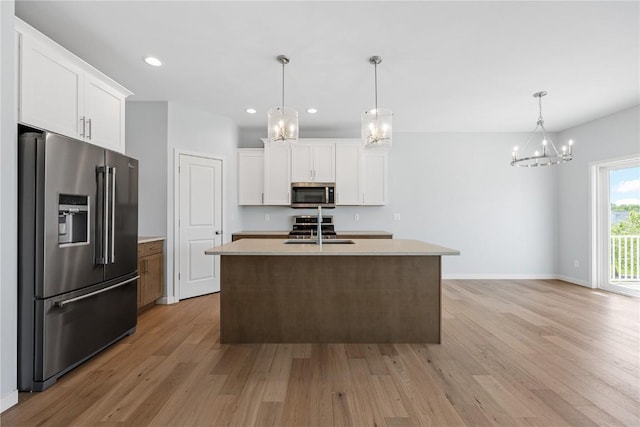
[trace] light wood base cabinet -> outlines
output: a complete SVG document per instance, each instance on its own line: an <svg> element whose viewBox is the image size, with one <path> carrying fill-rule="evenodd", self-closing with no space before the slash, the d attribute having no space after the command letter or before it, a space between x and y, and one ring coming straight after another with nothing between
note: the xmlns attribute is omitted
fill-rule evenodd
<svg viewBox="0 0 640 427"><path fill-rule="evenodd" d="M163 296L164 288L163 241L152 241L154 242L140 243L138 246L138 270L140 277L138 284L138 311L141 311L155 304L156 300Z"/></svg>

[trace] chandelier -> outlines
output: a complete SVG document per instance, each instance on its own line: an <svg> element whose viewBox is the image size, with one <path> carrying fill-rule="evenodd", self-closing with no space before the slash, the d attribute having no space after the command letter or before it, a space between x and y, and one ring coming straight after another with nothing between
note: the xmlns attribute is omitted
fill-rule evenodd
<svg viewBox="0 0 640 427"><path fill-rule="evenodd" d="M284 69L286 64L290 62L288 57L284 55L279 55L276 59L282 66L282 102L280 107L271 108L268 112L268 139L270 143L285 143L283 142L295 143L298 138L298 111L284 106L285 84Z"/></svg>
<svg viewBox="0 0 640 427"><path fill-rule="evenodd" d="M381 63L382 59L378 56L371 56L368 61L374 66L375 92L375 104L374 108L363 112L361 118L361 137L365 148L390 148L392 143L392 118L393 114L391 110L382 108L378 108L377 79L377 65Z"/></svg>
<svg viewBox="0 0 640 427"><path fill-rule="evenodd" d="M534 128L533 132L527 140L522 150L525 154L525 157L519 157L520 150L517 146L513 148L511 165L518 167L533 167L554 165L567 162L572 160L573 141L569 140L567 145L562 145L560 154L551 138L547 134L542 115L542 97L547 95L547 91L541 91L533 94L533 97L537 97L539 101L539 115L536 127ZM527 150L533 140L532 152Z"/></svg>

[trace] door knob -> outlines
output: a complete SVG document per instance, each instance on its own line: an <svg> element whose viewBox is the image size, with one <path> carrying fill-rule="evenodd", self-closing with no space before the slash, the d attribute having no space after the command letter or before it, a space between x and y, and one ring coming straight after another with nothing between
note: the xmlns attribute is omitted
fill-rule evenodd
<svg viewBox="0 0 640 427"><path fill-rule="evenodd" d="M220 235L221 233L222 232L218 230L216 231L215 232L216 235Z"/></svg>

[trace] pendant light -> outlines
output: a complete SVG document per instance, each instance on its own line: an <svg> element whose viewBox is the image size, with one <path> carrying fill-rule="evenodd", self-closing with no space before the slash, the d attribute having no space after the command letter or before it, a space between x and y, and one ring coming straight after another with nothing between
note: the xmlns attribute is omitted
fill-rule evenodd
<svg viewBox="0 0 640 427"><path fill-rule="evenodd" d="M533 167L554 165L567 162L572 160L573 141L569 140L567 145L562 145L560 154L551 138L547 135L542 114L542 97L547 95L547 91L541 91L533 94L539 101L539 115L536 127L521 150L516 146L513 151L511 165L518 167ZM524 157L519 156L520 151L524 153ZM528 146L533 142L531 149Z"/></svg>
<svg viewBox="0 0 640 427"><path fill-rule="evenodd" d="M374 66L375 96L375 104L374 108L363 112L361 118L361 137L365 148L381 148L390 149L392 142L392 118L393 114L391 110L378 107L377 80L377 65L381 63L382 59L378 56L371 56L368 61Z"/></svg>
<svg viewBox="0 0 640 427"><path fill-rule="evenodd" d="M290 108L285 108L284 103L285 86L284 73L285 65L290 62L288 57L284 55L279 55L276 59L282 66L282 103L280 107L271 108L268 112L268 139L270 143L295 143L298 138L298 112Z"/></svg>

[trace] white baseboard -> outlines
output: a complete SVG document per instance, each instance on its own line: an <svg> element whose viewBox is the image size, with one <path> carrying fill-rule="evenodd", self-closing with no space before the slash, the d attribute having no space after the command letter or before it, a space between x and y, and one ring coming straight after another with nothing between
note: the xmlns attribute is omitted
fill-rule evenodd
<svg viewBox="0 0 640 427"><path fill-rule="evenodd" d="M559 276L552 274L444 274L442 278L445 280L544 280L557 279Z"/></svg>
<svg viewBox="0 0 640 427"><path fill-rule="evenodd" d="M573 284L589 288L593 288L590 283L581 279L555 274L444 274L442 278L444 280L561 280Z"/></svg>
<svg viewBox="0 0 640 427"><path fill-rule="evenodd" d="M18 403L18 392L19 391L15 390L2 397L0 400L0 413L10 408Z"/></svg>
<svg viewBox="0 0 640 427"><path fill-rule="evenodd" d="M588 282L581 279L571 277L562 275L556 275L555 279L560 280L589 288L593 288L593 286L589 283Z"/></svg>
<svg viewBox="0 0 640 427"><path fill-rule="evenodd" d="M179 300L175 297L171 296L173 297L163 297L157 300L156 301L157 304L165 305L176 304Z"/></svg>

